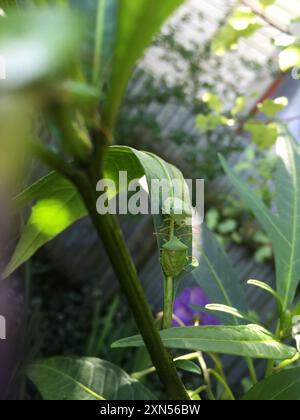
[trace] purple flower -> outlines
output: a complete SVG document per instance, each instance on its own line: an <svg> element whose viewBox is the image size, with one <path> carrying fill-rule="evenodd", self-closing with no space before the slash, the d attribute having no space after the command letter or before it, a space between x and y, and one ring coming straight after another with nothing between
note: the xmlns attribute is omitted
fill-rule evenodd
<svg viewBox="0 0 300 420"><path fill-rule="evenodd" d="M185 288L177 298L175 299L173 313L182 323L188 326L194 325L197 320L200 325L219 325L220 323L217 319L195 308L191 307L191 305L199 305L203 307L207 305L209 301L203 290L197 287L195 288ZM179 322L173 319L173 326L180 326Z"/></svg>

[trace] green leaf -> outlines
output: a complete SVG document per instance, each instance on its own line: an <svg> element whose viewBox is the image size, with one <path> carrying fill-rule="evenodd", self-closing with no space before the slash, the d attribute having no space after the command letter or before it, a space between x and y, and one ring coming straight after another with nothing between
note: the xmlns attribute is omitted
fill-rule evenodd
<svg viewBox="0 0 300 420"><path fill-rule="evenodd" d="M220 326L198 327L181 327L164 330L160 332L161 337L166 347L171 348L198 351L226 354L254 358L282 360L293 357L296 353L294 348L281 343L268 331L257 325L248 325L246 326ZM139 347L144 346L143 340L141 336L132 336L134 337L125 338L113 343L112 348L135 347Z"/></svg>
<svg viewBox="0 0 300 420"><path fill-rule="evenodd" d="M218 304L206 304L205 308L211 311L217 312L221 312L233 315L234 317L242 319L248 321L252 323L256 323L258 321L249 315L238 310L238 309L224 305Z"/></svg>
<svg viewBox="0 0 300 420"><path fill-rule="evenodd" d="M132 379L128 374L118 367L109 362L99 359L89 358L55 357L48 359L39 361L33 364L28 368L27 373L30 379L38 389L44 400L101 400L105 399L114 400L149 400L156 399L152 393L136 380Z"/></svg>
<svg viewBox="0 0 300 420"><path fill-rule="evenodd" d="M283 50L279 55L279 64L280 68L282 71L286 71L294 67L296 67L300 65L300 46L298 45L292 45Z"/></svg>
<svg viewBox="0 0 300 420"><path fill-rule="evenodd" d="M245 107L247 102L246 97L242 96L239 96L236 100L233 108L231 112L232 116L235 116L245 109Z"/></svg>
<svg viewBox="0 0 300 420"><path fill-rule="evenodd" d="M192 374L202 375L202 372L200 367L195 363L191 361L187 360L178 360L174 362L177 368Z"/></svg>
<svg viewBox="0 0 300 420"><path fill-rule="evenodd" d="M250 120L245 124L244 128L251 133L253 142L262 149L270 148L276 141L278 137L278 125L273 122L265 124L258 122L254 120Z"/></svg>
<svg viewBox="0 0 300 420"><path fill-rule="evenodd" d="M210 92L206 92L203 96L202 98L203 102L207 103L211 109L217 113L221 113L222 111L223 105L221 101L218 96Z"/></svg>
<svg viewBox="0 0 300 420"><path fill-rule="evenodd" d="M82 217L86 216L87 212L79 194L73 185L56 173L52 173L38 181L16 198L16 208L21 209L32 201L36 200L29 219L23 229L16 249L8 266L5 271L4 276L8 276L33 255L41 247ZM146 175L150 196L158 203L160 210L163 205L160 192L151 187L151 179L167 180L172 188L172 181L175 179L182 183L183 188L186 188L185 182L182 173L174 167L151 153L143 152L124 146L111 146L106 155L104 170L104 177L115 182L117 190L108 190L109 199L113 199L117 193L128 186L119 184L119 171L127 171L128 183L133 180L139 179ZM179 232L184 234L184 240L192 255L192 229L190 225ZM156 232L160 233L163 222L162 214L153 215ZM158 235L159 248L163 242L163 236Z"/></svg>
<svg viewBox="0 0 300 420"><path fill-rule="evenodd" d="M276 116L278 112L282 111L288 104L288 98L284 97L278 97L280 98L272 99L267 99L262 102L262 103L258 104L258 109L269 117L272 118Z"/></svg>
<svg viewBox="0 0 300 420"><path fill-rule="evenodd" d="M261 26L255 14L247 7L237 7L228 19L226 24L218 31L214 38L212 42L212 51L218 55L222 55L227 50L236 48L240 38L246 38L252 36Z"/></svg>
<svg viewBox="0 0 300 420"><path fill-rule="evenodd" d="M116 118L118 109L125 91L128 81L134 67L146 48L151 42L154 36L159 30L165 19L181 4L183 0L165 0L162 2L159 0L153 0L150 2L147 0L138 0L134 1L128 0L119 0L118 5L118 22L116 31L115 46L113 56L109 90L106 99L104 111L104 122L109 127L113 126Z"/></svg>
<svg viewBox="0 0 300 420"><path fill-rule="evenodd" d="M251 25L256 23L257 22L257 18L250 8L246 7L238 7L229 18L228 22L231 27L237 31L242 31L247 29Z"/></svg>
<svg viewBox="0 0 300 420"><path fill-rule="evenodd" d="M41 247L75 222L86 215L86 211L83 202L74 187L71 183L55 173L51 173L38 181L16 198L16 207L20 209L31 202L33 199L37 200L36 204L32 207L32 211L28 221L22 230L20 239L13 255L3 274L4 277L7 277L32 256Z"/></svg>
<svg viewBox="0 0 300 420"><path fill-rule="evenodd" d="M254 258L257 263L262 263L271 258L272 256L272 249L270 245L264 245L266 246L261 246L258 248L257 249L254 254Z"/></svg>
<svg viewBox="0 0 300 420"><path fill-rule="evenodd" d="M297 367L280 372L269 377L260 382L255 386L244 396L243 400L275 400L280 401L300 400L300 367Z"/></svg>
<svg viewBox="0 0 300 420"><path fill-rule="evenodd" d="M257 280L252 279L247 281L247 284L255 286L260 288L266 291L272 295L276 301L277 304L280 310L280 314L282 311L282 302L281 298L272 287L265 283Z"/></svg>
<svg viewBox="0 0 300 420"><path fill-rule="evenodd" d="M237 225L237 222L233 219L228 219L218 225L218 231L223 234L227 234L232 232L236 229Z"/></svg>
<svg viewBox="0 0 300 420"><path fill-rule="evenodd" d="M57 73L70 65L70 61L75 53L78 53L78 49L81 32L79 19L67 11L50 9L38 10L31 9L27 12L23 8L21 12L10 12L5 19L1 19L0 34L0 49L1 53L6 59L6 68L7 78L0 85L4 89L17 89L25 87L52 77L57 77Z"/></svg>
<svg viewBox="0 0 300 420"><path fill-rule="evenodd" d="M299 315L297 316L293 316L292 319L292 336L295 341L296 341L296 346L299 353L300 351L300 317Z"/></svg>
<svg viewBox="0 0 300 420"><path fill-rule="evenodd" d="M242 181L240 176L236 175L221 156L221 162L231 182L235 186L266 232L271 241L275 256L277 292L283 300L283 310L290 308L294 298L297 287L299 283L300 261L299 257L300 251L300 196L299 192L300 178L300 156L299 147L288 132L282 129L282 133L279 139L276 147L278 158L276 181L276 202L277 214L271 213L253 191Z"/></svg>
<svg viewBox="0 0 300 420"><path fill-rule="evenodd" d="M300 251L300 196L299 192L300 180L300 151L299 146L288 132L284 131L276 146L277 154L279 158L277 166L276 181L276 189L275 198L277 210L277 226L287 240L276 243L275 235L272 239L276 262L277 292L282 296L284 309L288 308L292 303L300 278L299 274L300 270L300 261L299 257Z"/></svg>
<svg viewBox="0 0 300 420"><path fill-rule="evenodd" d="M211 230L215 229L218 223L220 216L220 215L219 211L215 208L211 208L208 212L207 210L205 217L207 226Z"/></svg>
<svg viewBox="0 0 300 420"><path fill-rule="evenodd" d="M272 5L277 1L275 0L259 0L260 5L265 8L266 7L268 7Z"/></svg>
<svg viewBox="0 0 300 420"><path fill-rule="evenodd" d="M213 302L236 308L242 312L247 313L248 311L244 290L242 288L238 277L222 247L218 243L214 236L205 225L202 225L200 239L201 245L198 250L199 254L199 267L192 272L193 276L198 285L203 289L208 297L210 302ZM224 323L238 324L237 318L223 314L221 318Z"/></svg>
<svg viewBox="0 0 300 420"><path fill-rule="evenodd" d="M200 129L201 131L206 132L215 130L218 126L222 125L226 125L228 121L228 119L221 115L210 114L206 115L199 115L196 119L196 128Z"/></svg>

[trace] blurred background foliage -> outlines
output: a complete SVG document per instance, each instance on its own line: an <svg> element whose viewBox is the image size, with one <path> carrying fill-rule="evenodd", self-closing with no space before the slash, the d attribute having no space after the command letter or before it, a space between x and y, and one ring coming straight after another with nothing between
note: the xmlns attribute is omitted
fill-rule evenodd
<svg viewBox="0 0 300 420"><path fill-rule="evenodd" d="M242 82L243 69L251 70L257 82L268 79L277 80L285 72L300 64L299 35L296 16L289 26L276 22L277 29L284 37L270 38L270 42L278 48L277 56L262 63L239 53L235 48L241 39L249 38L264 25L273 25L266 16L266 8L276 2L260 0L251 8L252 2L228 2L228 10L209 37L204 37L208 17L201 12L194 14L186 10L176 21L172 20L153 42L152 48L159 52L159 60L154 62L163 69L157 73L142 61L134 73L118 118L115 135L118 143L157 152L172 161L184 171L186 178L203 178L207 181L206 206L206 223L224 246L233 243L247 246L257 262L272 261L272 252L269 240L248 212L246 205L217 183L222 173L216 154L220 153L234 164L270 208L273 204L273 179L275 159L272 149L278 134L277 125L280 121L280 112L289 104L284 97L266 97L260 92L249 90L245 92ZM25 300L28 307L27 327L31 334L26 338L27 358L19 363L24 364L40 355L69 354L100 356L123 366L129 371L137 371L148 365L148 355L138 350L133 355L123 350L110 351L110 343L122 336L130 335L135 331L119 292L103 290L99 292L97 278L82 282L76 282L54 264L46 251L41 251L26 267ZM18 185L27 183L41 173L41 168L35 166L28 170L31 163L26 157L26 149L15 148L16 143L6 141L6 124L15 126L15 137L25 136L32 120L32 109L40 99L34 94L44 81L65 73L78 76L76 61L65 62L65 58L80 52L86 77L101 84L102 92L107 92L116 15L116 0L108 0L105 12L105 42L101 58L101 75L92 73L96 59L94 55L96 7L96 0L49 1L3 0L0 5L8 14L11 6L21 9L48 5L77 11L86 21L82 39L80 31L67 31L77 23L73 18L63 27L57 23L59 29L49 31L47 60L41 63L33 59L32 73L23 81L25 88L20 96L12 91L1 93L0 104L0 133L1 143L0 170L24 166L23 174L29 171L31 176L13 181ZM73 104L78 96L89 99L80 103L80 110L88 116L90 110L89 103L100 99L93 90L71 82L56 84L44 94ZM219 76L227 50L236 57L229 79L235 79L239 82L235 84ZM188 44L178 34L195 21L198 37ZM41 118L38 129L51 145L53 135L50 117L47 121ZM175 118L179 109L186 112L186 119L192 122L192 127L165 123ZM37 26L31 41L25 38L23 48L27 50L27 42L43 43ZM21 101L28 101L28 114L19 116L18 107ZM20 38L34 22L33 11L33 22L27 22L27 28L11 27ZM33 397L32 390L21 386L21 398ZM56 57L61 56L61 62L52 69L51 48ZM49 14L39 25L49 25ZM63 236L64 243L68 243L68 236ZM171 66L173 72L171 78L168 70ZM5 156L11 156L14 161L10 162ZM169 107L164 119L160 117ZM149 254L144 260L151 257L151 244ZM38 81L33 78L39 73ZM67 32L62 37L62 29ZM6 106L12 104L11 110Z"/></svg>

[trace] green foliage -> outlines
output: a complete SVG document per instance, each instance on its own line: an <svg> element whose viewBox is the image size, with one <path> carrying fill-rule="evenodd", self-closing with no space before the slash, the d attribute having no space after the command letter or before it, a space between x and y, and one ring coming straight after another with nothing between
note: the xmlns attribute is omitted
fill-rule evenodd
<svg viewBox="0 0 300 420"><path fill-rule="evenodd" d="M236 48L240 38L246 38L252 36L257 30L261 28L261 24L259 23L256 15L249 8L245 7L238 7L233 11L232 15L228 18L226 23L220 30L216 35L212 43L212 51L217 54L220 55L224 54L226 50Z"/></svg>
<svg viewBox="0 0 300 420"><path fill-rule="evenodd" d="M181 0L151 1L141 0L97 1L92 36L87 34L84 58L80 58L78 46L82 38L81 24L75 15L64 12L67 1L60 2L59 11L41 10L45 2L34 2L38 7L20 14L9 13L0 29L0 48L8 58L9 81L0 85L6 96L15 95L14 100L24 111L36 104L41 111L41 123L49 129L51 140L42 144L35 140L31 148L41 160L55 170L18 196L15 201L18 212L34 200L33 207L14 254L5 272L6 277L33 255L39 248L75 222L89 213L109 255L116 274L126 294L141 334L115 342L113 348L142 347L145 343L154 365L147 372L156 370L171 398L189 398L166 348L196 350L200 367L189 360L177 360L177 367L190 373L203 376L204 389L210 399L214 399L214 391L211 387L210 374L223 386L216 389L218 397L234 399L217 353L245 357L253 383L257 381L251 358L270 359L267 375L272 372L275 359L284 361L274 369L281 370L300 359L296 349L282 342L292 335L299 351L299 308L293 304L299 280L299 200L298 193L300 158L299 146L283 131L277 148L279 158L276 183L276 214L267 209L272 197L268 189L260 189L261 200L221 158L221 163L268 235L256 230L253 235L254 241L260 245L255 257L260 260L271 256L270 239L275 253L277 281L277 292L263 282L251 280L250 284L265 290L275 298L279 311L279 326L275 335L258 325L248 308L244 291L222 248L204 225L199 239L182 217L176 218L171 210L153 217L164 274L171 277L171 289L165 284L164 330L158 333L133 264L116 221L111 217L96 216L94 208L94 184L99 177L115 181L118 188L108 188L107 197L111 204L126 187L119 179L119 171L128 171L128 181L145 178L149 193L164 211L165 205L160 194L152 188L152 179L169 180L170 198L175 199L172 180L180 179L185 190L186 184L180 171L153 154L122 146L110 146L121 102L136 64L167 16L181 4ZM213 138L216 145L221 138L226 155L234 150L229 141L236 136L231 127L240 128L241 124L252 134L253 142L261 149L270 148L278 137L277 115L287 103L281 98L265 101L257 107L268 119L265 124L247 116L247 99L230 87L217 94L213 81L202 85L199 75L203 70L200 58L205 62L211 51L220 54L236 46L240 38L252 36L261 25L255 12L250 8L236 7L214 39L191 49L176 41L176 25L157 42L175 45L175 63L181 56L187 63L187 82L171 86L167 78L147 80L151 89L164 88L166 92L155 94L155 104L164 105L172 98L176 98L175 106L188 104L194 116L198 115L196 124L208 141ZM28 370L28 375L45 399L80 400L124 399L155 399L151 392L115 365L98 359L59 357L33 363ZM192 327L170 328L172 317L173 279L189 269L192 251L202 261L193 275L198 285L202 287L212 303L203 309L220 313L224 325L209 327ZM208 224L220 237L241 241L236 207L231 204L220 210L217 206L208 213ZM285 70L299 63L298 45L290 43L280 55L280 65ZM121 113L121 122L133 115L139 141L140 115L132 106L136 97L128 95ZM202 155L215 175L215 150L212 143ZM238 170L252 169L256 154L248 152L247 161L240 162ZM270 178L270 165L260 165L257 175L264 179ZM287 378L290 394L299 393L298 384L291 375ZM101 347L115 312L114 307L108 316L100 342ZM141 98L143 113L153 98L145 87L145 96ZM191 134L192 160L198 153L198 137ZM93 336L98 325L95 321L88 348L99 352ZM250 398L258 391L260 396L265 392L265 381L249 392ZM200 352L207 352L215 365L209 370ZM287 395L285 389L273 395L274 386L268 382L274 400ZM224 104L229 90L233 110L225 112ZM181 131L168 136L181 144L179 137L185 137ZM260 1L261 9L271 5L274 1ZM200 389L189 394L200 398ZM194 93L206 91L200 100ZM163 233L167 227L169 240L165 240ZM37 138L35 130L31 129L30 137ZM75 2L82 11L85 5ZM120 126L117 135L127 128ZM150 118L147 123L150 127L154 120ZM12 125L7 130L8 134L13 132ZM137 378L147 374L138 372ZM188 199L184 204L191 209ZM249 320L254 325L243 325Z"/></svg>
<svg viewBox="0 0 300 420"><path fill-rule="evenodd" d="M80 37L80 33L81 23L75 15L61 11L47 10L32 12L34 11L10 12L6 19L1 19L0 34L0 46L1 54L6 57L6 71L8 75L7 80L1 82L0 89L22 89L32 85L46 81L49 83L51 79L58 80L58 73L62 73L66 68L70 69L70 61L73 61L74 54L78 53L78 44ZM22 51L26 51L26 54L21 54ZM48 51L45 55L45 47Z"/></svg>
<svg viewBox="0 0 300 420"><path fill-rule="evenodd" d="M23 229L19 242L9 264L3 275L7 277L32 256L37 250L62 232L76 221L85 216L87 212L80 196L73 184L56 173L52 173L38 181L16 198L16 203L19 209L29 204L32 200L36 200L29 218ZM182 180L182 185L186 185L181 172L161 159L149 153L143 152L124 146L111 146L107 152L104 167L105 178L114 181L117 189L108 190L107 195L110 200L114 199L116 194L128 185L119 186L119 171L127 171L128 182L146 176L150 195L158 204L162 198L153 196L160 192L156 189L151 190L151 179L165 180L167 175L172 189L172 179ZM159 234L164 223L162 215L153 215L156 230ZM191 248L192 238L191 226L184 231L190 233L185 239L187 249ZM158 235L159 246L163 244L163 239ZM160 210L164 204L160 203Z"/></svg>
<svg viewBox="0 0 300 420"><path fill-rule="evenodd" d="M202 375L202 372L200 367L195 363L191 361L187 360L177 360L175 363L177 368L182 370L186 372L198 375Z"/></svg>
<svg viewBox="0 0 300 420"><path fill-rule="evenodd" d="M300 46L298 45L291 45L282 51L279 55L279 65L282 71L286 71L294 67L296 67L300 65Z"/></svg>
<svg viewBox="0 0 300 420"><path fill-rule="evenodd" d="M182 0L166 0L162 3L158 0L154 0L150 3L145 0L139 0L134 2L126 0L118 2L118 21L115 40L111 74L104 112L104 121L107 126L112 127L115 121L120 103L125 91L129 78L133 69L144 50L150 43L154 36L158 31L163 22L173 10L175 10L182 2Z"/></svg>
<svg viewBox="0 0 300 420"><path fill-rule="evenodd" d="M24 227L20 239L13 255L3 275L5 278L13 272L22 264L32 257L37 250L76 221L86 215L86 211L81 199L73 185L67 180L55 173L51 173L38 181L26 190L16 198L16 204L19 209L23 208L33 200L38 200L32 208L31 215L27 223Z"/></svg>
<svg viewBox="0 0 300 420"><path fill-rule="evenodd" d="M277 284L277 291L282 298L284 309L287 309L291 307L299 281L299 261L297 257L299 245L299 237L298 233L299 229L299 196L297 186L299 182L299 176L300 160L298 146L288 132L284 130L277 146L278 159L276 183L276 201L277 213L273 215L250 189L234 172L222 158L222 163L227 174L232 182L255 215L267 233L272 243L275 256Z"/></svg>
<svg viewBox="0 0 300 420"><path fill-rule="evenodd" d="M282 111L288 104L288 99L285 97L279 97L281 98L271 99L267 99L258 105L258 109L263 113L270 118L274 117L276 116L278 112Z"/></svg>
<svg viewBox="0 0 300 420"><path fill-rule="evenodd" d="M166 346L171 348L229 354L253 358L274 359L281 360L291 358L296 355L296 350L292 347L282 344L268 331L257 325L250 325L246 326L222 326L200 327L181 327L169 329L160 332L161 337ZM138 336L125 338L113 343L112 348L129 347L139 347L144 345L142 338Z"/></svg>
<svg viewBox="0 0 300 420"><path fill-rule="evenodd" d="M277 1L275 0L259 0L260 5L263 7L267 7L272 5Z"/></svg>
<svg viewBox="0 0 300 420"><path fill-rule="evenodd" d="M281 372L271 376L265 379L259 383L247 393L243 399L246 400L272 400L283 401L300 400L300 368L298 367Z"/></svg>
<svg viewBox="0 0 300 420"><path fill-rule="evenodd" d="M57 357L36 362L28 368L28 375L32 382L36 385L44 400L102 400L106 399L113 400L151 400L156 399L153 394L137 381L130 378L128 374L118 367L109 362L98 359L90 358Z"/></svg>
<svg viewBox="0 0 300 420"><path fill-rule="evenodd" d="M214 130L221 125L226 125L228 120L224 116L218 115L209 114L207 115L199 115L196 120L196 127L205 133L209 131L213 131Z"/></svg>
<svg viewBox="0 0 300 420"><path fill-rule="evenodd" d="M223 249L211 233L204 224L201 230L200 242L202 245L199 249L199 266L194 270L192 274L196 282L205 292L211 302L222 304L236 308L245 313L248 309L244 291L241 286L236 272L232 266ZM222 315L221 318L224 323L236 324L237 322L234 316Z"/></svg>
<svg viewBox="0 0 300 420"><path fill-rule="evenodd" d="M245 129L251 133L253 142L262 149L266 149L274 145L278 137L278 127L276 123L270 123L266 124L253 120L249 120L245 125Z"/></svg>

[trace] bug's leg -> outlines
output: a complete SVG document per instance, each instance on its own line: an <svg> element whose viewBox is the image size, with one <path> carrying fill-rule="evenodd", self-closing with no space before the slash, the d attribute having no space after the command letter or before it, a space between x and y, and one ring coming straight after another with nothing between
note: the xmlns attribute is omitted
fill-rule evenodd
<svg viewBox="0 0 300 420"><path fill-rule="evenodd" d="M154 232L153 235L158 236L167 236L167 234L166 233Z"/></svg>

